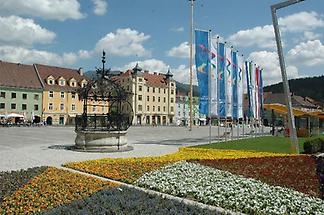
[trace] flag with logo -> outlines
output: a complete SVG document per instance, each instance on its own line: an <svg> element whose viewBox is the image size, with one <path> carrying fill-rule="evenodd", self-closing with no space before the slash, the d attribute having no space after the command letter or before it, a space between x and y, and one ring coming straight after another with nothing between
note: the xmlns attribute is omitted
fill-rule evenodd
<svg viewBox="0 0 324 215"><path fill-rule="evenodd" d="M223 43L218 43L217 56L217 67L218 91L217 96L218 94L218 116L221 117L226 117L226 110L225 106L226 102L226 89L225 66L226 62L225 53L225 44Z"/></svg>
<svg viewBox="0 0 324 215"><path fill-rule="evenodd" d="M244 63L242 54L240 57L238 54L237 59L237 67L238 71L237 78L237 88L238 106L238 118L243 118L243 86L244 68Z"/></svg>
<svg viewBox="0 0 324 215"><path fill-rule="evenodd" d="M203 114L208 115L208 88L209 90L208 81L209 58L208 43L208 35L209 33L207 31L195 30L195 59L197 76L200 93L199 113Z"/></svg>
<svg viewBox="0 0 324 215"><path fill-rule="evenodd" d="M238 83L238 78L237 80L238 71L237 52L232 52L232 116L234 119L238 119Z"/></svg>

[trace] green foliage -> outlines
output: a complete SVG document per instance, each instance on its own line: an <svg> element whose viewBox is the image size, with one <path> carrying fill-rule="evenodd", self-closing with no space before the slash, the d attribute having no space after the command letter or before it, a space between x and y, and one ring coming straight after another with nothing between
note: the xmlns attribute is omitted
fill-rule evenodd
<svg viewBox="0 0 324 215"><path fill-rule="evenodd" d="M322 137L318 137L316 138L310 139L306 141L305 140L304 146L304 150L306 154L312 154L320 152L324 152L324 138Z"/></svg>
<svg viewBox="0 0 324 215"><path fill-rule="evenodd" d="M290 91L295 93L297 95L304 97L309 97L314 99L319 102L324 103L324 75L316 77L311 77L296 79L289 80ZM264 87L264 92L283 93L283 87L282 82L276 84Z"/></svg>

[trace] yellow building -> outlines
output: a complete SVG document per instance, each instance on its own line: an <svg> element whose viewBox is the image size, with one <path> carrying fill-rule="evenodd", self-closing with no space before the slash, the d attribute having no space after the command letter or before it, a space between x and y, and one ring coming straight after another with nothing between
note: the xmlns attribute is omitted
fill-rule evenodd
<svg viewBox="0 0 324 215"><path fill-rule="evenodd" d="M137 65L131 70L129 70L121 74L118 79L120 83L124 88L132 93L131 98L129 102L132 104L133 112L134 112L133 119L133 125L168 125L175 123L174 115L175 116L176 82L172 79L172 75L170 71L165 74L159 73L154 72L153 74L146 71L142 72L142 69Z"/></svg>
<svg viewBox="0 0 324 215"><path fill-rule="evenodd" d="M57 67L45 65L38 64L34 64L35 69L39 75L39 78L43 87L43 112L42 117L43 121L50 125L57 125L74 124L75 120L75 115L83 113L83 101L79 99L77 93L77 89L86 85L89 80L87 77L85 77L81 68L79 70ZM100 104L93 103L93 106L88 107L88 113L95 113L99 114L104 113L108 111L108 107Z"/></svg>

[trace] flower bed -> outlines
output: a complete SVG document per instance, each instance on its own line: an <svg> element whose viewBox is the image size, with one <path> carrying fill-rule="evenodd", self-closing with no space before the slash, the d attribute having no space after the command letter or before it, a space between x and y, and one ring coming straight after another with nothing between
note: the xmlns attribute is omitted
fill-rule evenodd
<svg viewBox="0 0 324 215"><path fill-rule="evenodd" d="M173 163L177 161L183 160L194 159L230 159L247 158L254 157L277 156L284 156L284 154L261 152L240 151L236 150L223 150L213 149L191 148L180 148L178 152L171 154L158 157L130 158L116 158L118 159L109 158L89 161L79 162L74 162L65 164L64 166L104 177L129 183L132 183L144 174L144 173L159 169L161 167L167 164Z"/></svg>
<svg viewBox="0 0 324 215"><path fill-rule="evenodd" d="M33 168L30 168L26 170L13 171L9 172L0 172L0 204L2 201L4 196L7 196L13 193L19 188L26 184L31 179L36 176L40 174L48 168L46 167L37 167Z"/></svg>
<svg viewBox="0 0 324 215"><path fill-rule="evenodd" d="M107 182L101 180L59 169L53 167L49 167L42 173L32 178L30 181L10 195L4 197L1 206L2 214L18 214L23 213L25 214L40 211L48 208L52 208L59 205L70 202L73 200L84 198L100 190L116 186L115 184Z"/></svg>
<svg viewBox="0 0 324 215"><path fill-rule="evenodd" d="M268 184L292 188L298 191L317 197L321 197L319 177L316 172L316 162L314 157L306 156L294 156L292 157L272 157L254 158L236 159L230 160L226 159L210 160L197 160L192 162L194 162L213 167L219 169L228 171L234 174L238 174L247 177L258 179Z"/></svg>
<svg viewBox="0 0 324 215"><path fill-rule="evenodd" d="M308 196L302 193L290 189L277 186L270 186L258 180L235 175L228 172L184 161L181 161L164 167L159 170L146 174L136 181L137 185L178 196L195 199L201 202L222 207L231 210L251 214L305 214L309 213L320 214L324 214L324 201L318 198Z"/></svg>
<svg viewBox="0 0 324 215"><path fill-rule="evenodd" d="M119 188L113 188L106 190L100 191L85 199L77 200L65 205L50 210L43 213L43 215L70 214L72 215L77 214L126 214L130 215L134 214L153 214L157 215L174 214L186 214L190 215L197 214L211 215L220 214L208 208L202 208L177 201L163 198L157 195L148 194L142 191L125 187L121 187Z"/></svg>

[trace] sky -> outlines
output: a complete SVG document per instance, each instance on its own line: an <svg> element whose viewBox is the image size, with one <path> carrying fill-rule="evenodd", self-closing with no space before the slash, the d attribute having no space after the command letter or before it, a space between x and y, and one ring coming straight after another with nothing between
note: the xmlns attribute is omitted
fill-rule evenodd
<svg viewBox="0 0 324 215"><path fill-rule="evenodd" d="M189 83L189 57L190 5L188 0L35 0L0 0L0 60L18 63L32 64L37 63L77 69L81 67L86 71L102 67L101 60L102 51L105 50L107 58L106 66L116 70L125 70L133 68L138 61L140 67L151 72L166 72L169 66L176 80L185 83ZM263 78L266 85L281 81L281 76L276 49L270 6L283 0L196 0L194 4L194 28L212 31L213 37L220 36L222 41L226 41L242 54L246 60L251 60L264 69ZM289 78L294 78L324 75L324 0L307 0L277 11L283 43L285 59Z"/></svg>

